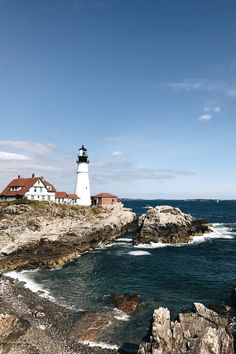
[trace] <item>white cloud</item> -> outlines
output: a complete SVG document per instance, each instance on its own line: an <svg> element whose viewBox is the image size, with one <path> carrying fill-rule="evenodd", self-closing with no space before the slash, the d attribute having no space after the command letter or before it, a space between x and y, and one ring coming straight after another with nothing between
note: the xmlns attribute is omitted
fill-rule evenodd
<svg viewBox="0 0 236 354"><path fill-rule="evenodd" d="M218 113L219 112L221 111L221 108L218 106L214 108L214 112Z"/></svg>
<svg viewBox="0 0 236 354"><path fill-rule="evenodd" d="M212 119L212 115L210 114L204 114L198 117L199 122L200 121L210 121Z"/></svg>
<svg viewBox="0 0 236 354"><path fill-rule="evenodd" d="M232 98L236 97L236 86L222 81L211 81L204 79L200 79L198 80L184 80L177 82L170 82L161 84L161 86L171 88L172 90L179 91L191 92L192 91L200 91L204 92L224 94L225 95Z"/></svg>
<svg viewBox="0 0 236 354"><path fill-rule="evenodd" d="M113 151L112 154L113 157L117 157L122 156L122 152L120 151Z"/></svg>
<svg viewBox="0 0 236 354"><path fill-rule="evenodd" d="M31 159L27 156L22 154L13 153L2 151L0 151L0 160L9 160L13 161L11 160L20 161L27 161Z"/></svg>
<svg viewBox="0 0 236 354"><path fill-rule="evenodd" d="M44 144L43 144L35 142L24 141L4 140L0 140L0 146L22 150L23 150L35 153L41 155L47 154L50 153L55 150L56 146L50 143Z"/></svg>

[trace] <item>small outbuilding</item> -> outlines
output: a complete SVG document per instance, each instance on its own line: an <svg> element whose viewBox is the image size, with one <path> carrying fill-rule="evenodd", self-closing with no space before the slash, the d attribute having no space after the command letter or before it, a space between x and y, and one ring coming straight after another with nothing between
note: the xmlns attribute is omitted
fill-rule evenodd
<svg viewBox="0 0 236 354"><path fill-rule="evenodd" d="M108 193L101 193L91 197L92 201L92 205L96 205L100 206L111 205L116 204L118 201L118 197L112 194Z"/></svg>

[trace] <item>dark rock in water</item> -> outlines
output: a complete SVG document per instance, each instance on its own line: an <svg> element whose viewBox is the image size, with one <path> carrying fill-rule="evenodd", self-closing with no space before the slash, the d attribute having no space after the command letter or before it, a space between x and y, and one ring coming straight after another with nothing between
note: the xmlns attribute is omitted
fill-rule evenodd
<svg viewBox="0 0 236 354"><path fill-rule="evenodd" d="M137 309L140 304L140 295L138 294L119 294L115 293L111 295L110 300L111 302L117 309L122 311L128 315L132 315L133 312Z"/></svg>
<svg viewBox="0 0 236 354"><path fill-rule="evenodd" d="M227 319L219 315L215 312L207 308L203 305L199 303L195 303L195 313L184 313L179 314L179 320L174 322L170 321L170 313L168 309L160 307L154 311L152 327L151 333L149 341L144 342L139 346L138 354L186 354L234 354L233 339Z"/></svg>
<svg viewBox="0 0 236 354"><path fill-rule="evenodd" d="M155 242L174 243L182 243L189 242L193 236L203 234L203 233L212 231L207 223L200 219L197 219L188 214L183 213L179 208L175 208L170 206L162 206L149 209L146 214L144 214L139 218L138 225L138 233L134 239L134 244Z"/></svg>
<svg viewBox="0 0 236 354"><path fill-rule="evenodd" d="M133 343L125 343L119 348L118 353L123 354L137 354L138 349L138 345Z"/></svg>
<svg viewBox="0 0 236 354"><path fill-rule="evenodd" d="M230 298L232 306L236 309L236 288L233 288L231 292L231 298Z"/></svg>

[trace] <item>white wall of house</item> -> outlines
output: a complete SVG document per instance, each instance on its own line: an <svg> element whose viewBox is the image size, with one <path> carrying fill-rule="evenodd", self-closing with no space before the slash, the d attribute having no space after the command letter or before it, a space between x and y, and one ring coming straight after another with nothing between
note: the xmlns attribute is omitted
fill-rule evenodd
<svg viewBox="0 0 236 354"><path fill-rule="evenodd" d="M25 195L26 198L30 200L47 201L55 202L55 192L49 190L50 186L46 188L41 179L38 179L34 185L29 190Z"/></svg>

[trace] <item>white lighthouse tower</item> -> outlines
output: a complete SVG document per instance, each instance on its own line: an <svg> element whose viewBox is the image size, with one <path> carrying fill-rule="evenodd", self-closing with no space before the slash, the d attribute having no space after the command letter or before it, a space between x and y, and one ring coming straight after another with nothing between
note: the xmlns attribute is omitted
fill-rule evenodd
<svg viewBox="0 0 236 354"><path fill-rule="evenodd" d="M77 205L83 205L87 206L91 205L90 186L89 181L88 166L89 162L88 158L87 149L86 149L83 144L79 151L78 157L77 161L76 161L78 165L77 172L76 187L75 192L78 197L79 197Z"/></svg>

